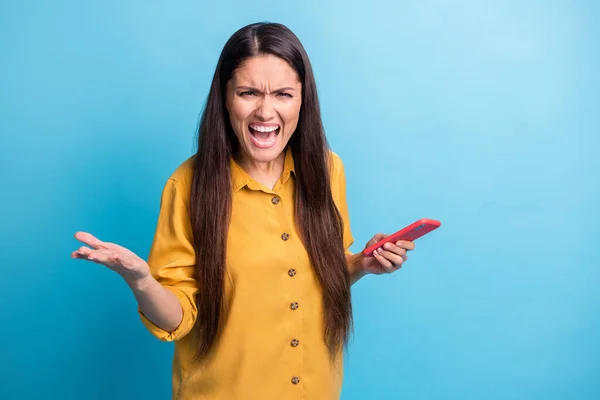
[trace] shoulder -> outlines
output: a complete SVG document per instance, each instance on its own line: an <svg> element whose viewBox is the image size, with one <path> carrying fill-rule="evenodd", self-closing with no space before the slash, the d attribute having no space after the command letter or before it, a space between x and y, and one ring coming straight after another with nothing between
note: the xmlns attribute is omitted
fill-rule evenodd
<svg viewBox="0 0 600 400"><path fill-rule="evenodd" d="M340 201L338 197L340 193L345 192L346 179L345 174L343 162L341 157L336 153L330 150L328 159L330 177L330 181L332 192L336 201Z"/></svg>
<svg viewBox="0 0 600 400"><path fill-rule="evenodd" d="M330 174L333 180L337 179L339 176L343 171L343 162L341 158L338 154L331 150L329 152L329 164Z"/></svg>
<svg viewBox="0 0 600 400"><path fill-rule="evenodd" d="M183 199L186 204L189 200L191 190L191 186L193 178L195 155L194 155L184 160L177 165L170 175L165 184L164 190L171 194L172 196Z"/></svg>
<svg viewBox="0 0 600 400"><path fill-rule="evenodd" d="M170 179L175 181L179 184L185 186L191 185L193 174L195 158L197 156L193 155L180 163L171 174Z"/></svg>

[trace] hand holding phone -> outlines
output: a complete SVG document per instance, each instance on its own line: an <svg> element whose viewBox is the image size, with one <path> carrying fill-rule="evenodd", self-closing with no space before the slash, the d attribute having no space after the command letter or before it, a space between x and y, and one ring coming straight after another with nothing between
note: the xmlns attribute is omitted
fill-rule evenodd
<svg viewBox="0 0 600 400"><path fill-rule="evenodd" d="M363 254L366 256L373 256L373 251L381 247L386 243L390 242L394 243L401 240L406 241L413 241L434 230L441 226L441 222L433 219L421 219L413 223L392 234L363 250Z"/></svg>

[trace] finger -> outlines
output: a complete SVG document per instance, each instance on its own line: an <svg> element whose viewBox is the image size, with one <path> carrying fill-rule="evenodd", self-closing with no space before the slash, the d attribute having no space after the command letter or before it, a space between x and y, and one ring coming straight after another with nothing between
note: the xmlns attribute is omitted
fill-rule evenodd
<svg viewBox="0 0 600 400"><path fill-rule="evenodd" d="M93 258L93 254L98 250L94 250L87 247L80 247L80 248L72 253L73 258L88 260L90 260L90 257Z"/></svg>
<svg viewBox="0 0 600 400"><path fill-rule="evenodd" d="M71 253L71 257L75 259L83 259L87 257L78 251L75 251Z"/></svg>
<svg viewBox="0 0 600 400"><path fill-rule="evenodd" d="M83 246L82 246L71 254L73 258L87 258L87 254L93 250L87 247Z"/></svg>
<svg viewBox="0 0 600 400"><path fill-rule="evenodd" d="M394 268L394 265L386 258L380 254L380 253L385 250L378 249L376 250L375 250L373 254L382 267L384 268L386 272L393 272Z"/></svg>
<svg viewBox="0 0 600 400"><path fill-rule="evenodd" d="M86 258L90 261L94 262L98 264L102 264L110 268L112 268L119 264L121 260L119 256L116 252L110 250L102 249L100 250L95 250L88 253Z"/></svg>
<svg viewBox="0 0 600 400"><path fill-rule="evenodd" d="M72 257L75 258L87 260L92 261L103 264L107 262L112 261L110 255L115 253L111 251L106 249L94 250L84 246L82 246L76 251L72 253Z"/></svg>
<svg viewBox="0 0 600 400"><path fill-rule="evenodd" d="M75 238L80 241L88 245L94 249L108 248L107 244L98 239L92 235L86 232L78 232L75 234Z"/></svg>
<svg viewBox="0 0 600 400"><path fill-rule="evenodd" d="M398 241L397 243L396 241L396 246L400 247L408 251L411 251L415 249L415 245L414 242L410 241Z"/></svg>
<svg viewBox="0 0 600 400"><path fill-rule="evenodd" d="M395 267L401 266L404 261L404 260L401 256L389 251L383 250L385 249L378 249L378 254L383 257Z"/></svg>
<svg viewBox="0 0 600 400"><path fill-rule="evenodd" d="M407 250L403 248L393 245L395 244L389 243L387 243L383 246L385 250L386 250L396 254L402 258L404 262L405 261L407 260Z"/></svg>
<svg viewBox="0 0 600 400"><path fill-rule="evenodd" d="M388 236L390 236L389 235L381 233L378 233L373 236L373 237L368 243L369 246L374 244L382 240Z"/></svg>

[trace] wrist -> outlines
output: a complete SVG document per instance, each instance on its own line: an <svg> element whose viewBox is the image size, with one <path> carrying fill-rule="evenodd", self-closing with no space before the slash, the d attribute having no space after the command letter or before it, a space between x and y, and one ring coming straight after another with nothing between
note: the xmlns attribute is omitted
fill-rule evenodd
<svg viewBox="0 0 600 400"><path fill-rule="evenodd" d="M142 292L146 290L151 284L154 279L151 274L149 274L145 276L131 281L126 280L127 285L135 292Z"/></svg>
<svg viewBox="0 0 600 400"><path fill-rule="evenodd" d="M348 266L349 276L350 274L351 285L357 281L366 275L366 273L362 266L362 261L364 256L361 252L347 256Z"/></svg>

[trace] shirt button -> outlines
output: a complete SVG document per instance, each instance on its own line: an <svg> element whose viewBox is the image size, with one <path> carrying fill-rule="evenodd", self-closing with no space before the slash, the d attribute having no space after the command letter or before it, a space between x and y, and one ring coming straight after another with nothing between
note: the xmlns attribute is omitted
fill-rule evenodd
<svg viewBox="0 0 600 400"><path fill-rule="evenodd" d="M290 235L287 233L283 233L281 237L282 239L282 240L286 241L289 239Z"/></svg>
<svg viewBox="0 0 600 400"><path fill-rule="evenodd" d="M280 198L276 196L271 199L272 204L276 205L280 202Z"/></svg>
<svg viewBox="0 0 600 400"><path fill-rule="evenodd" d="M288 275L291 277L295 276L296 275L296 271L295 269L291 269L288 271Z"/></svg>
<svg viewBox="0 0 600 400"><path fill-rule="evenodd" d="M292 383L294 384L298 384L300 382L300 378L296 376L295 375L292 379Z"/></svg>
<svg viewBox="0 0 600 400"><path fill-rule="evenodd" d="M291 346L293 347L297 347L299 344L299 340L295 339L294 338L291 342Z"/></svg>
<svg viewBox="0 0 600 400"><path fill-rule="evenodd" d="M292 302L290 306L292 310L294 310L298 309L299 305L297 302Z"/></svg>

